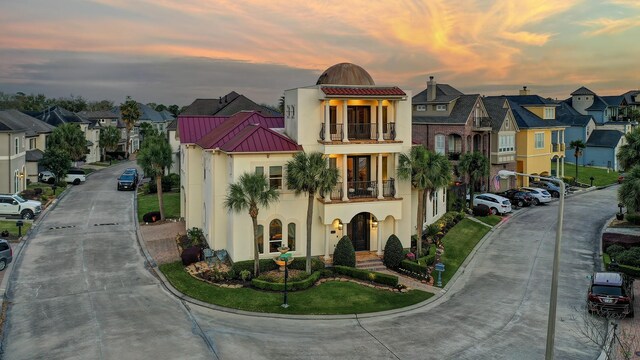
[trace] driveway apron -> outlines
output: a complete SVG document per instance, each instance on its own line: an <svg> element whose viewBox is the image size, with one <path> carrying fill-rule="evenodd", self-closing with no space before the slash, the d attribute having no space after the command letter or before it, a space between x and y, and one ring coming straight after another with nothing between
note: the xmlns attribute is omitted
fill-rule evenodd
<svg viewBox="0 0 640 360"><path fill-rule="evenodd" d="M201 331L183 304L163 289L146 265L137 241L133 213L133 192L116 192L116 177L132 162L105 169L94 174L82 185L72 187L52 211L41 220L18 260L7 291L8 305L2 356L6 359L173 359L177 358L204 359L217 357L200 335Z"/></svg>

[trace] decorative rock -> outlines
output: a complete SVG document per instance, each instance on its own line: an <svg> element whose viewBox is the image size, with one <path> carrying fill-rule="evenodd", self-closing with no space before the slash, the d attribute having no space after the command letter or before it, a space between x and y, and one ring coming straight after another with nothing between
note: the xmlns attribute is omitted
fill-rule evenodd
<svg viewBox="0 0 640 360"><path fill-rule="evenodd" d="M404 288L402 289L400 289L401 294L402 293L404 293L408 292L408 289Z"/></svg>

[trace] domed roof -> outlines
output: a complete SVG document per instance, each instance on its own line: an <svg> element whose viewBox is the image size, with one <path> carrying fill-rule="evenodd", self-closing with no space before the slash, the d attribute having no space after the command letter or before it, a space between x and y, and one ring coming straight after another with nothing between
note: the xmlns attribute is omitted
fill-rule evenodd
<svg viewBox="0 0 640 360"><path fill-rule="evenodd" d="M340 63L335 65L334 65L324 71L317 81L316 85L324 84L345 85L376 85L369 73L359 66L351 63Z"/></svg>

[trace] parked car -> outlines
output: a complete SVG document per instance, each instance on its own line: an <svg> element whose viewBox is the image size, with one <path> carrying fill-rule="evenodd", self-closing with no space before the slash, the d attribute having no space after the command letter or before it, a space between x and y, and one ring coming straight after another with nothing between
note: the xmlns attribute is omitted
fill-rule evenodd
<svg viewBox="0 0 640 360"><path fill-rule="evenodd" d="M542 181L532 182L530 184L531 186L545 189L550 193L553 198L559 198L560 193L560 189L559 185L549 181L545 181L541 180ZM565 193L563 194L567 195L568 191L568 187L566 185L565 188Z"/></svg>
<svg viewBox="0 0 640 360"><path fill-rule="evenodd" d="M75 185L79 185L81 183L86 181L86 176L84 170L75 168L73 168L68 171L66 177L65 175L65 180L67 183L71 183ZM55 175L50 171L43 171L38 174L38 178L40 182L46 182L44 183L54 184L56 181Z"/></svg>
<svg viewBox="0 0 640 360"><path fill-rule="evenodd" d="M530 206L534 201L532 196L526 191L515 189L511 189L499 194L500 195L505 197L510 200L511 204L519 207Z"/></svg>
<svg viewBox="0 0 640 360"><path fill-rule="evenodd" d="M595 272L592 277L590 286L588 292L588 309L589 313L597 313L601 315L619 315L623 316L634 317L634 302L633 279L624 274L616 272Z"/></svg>
<svg viewBox="0 0 640 360"><path fill-rule="evenodd" d="M135 168L127 168L123 173L123 175L128 174L130 174L134 176L134 178L136 185L139 181L139 174L137 169Z"/></svg>
<svg viewBox="0 0 640 360"><path fill-rule="evenodd" d="M124 173L118 178L117 183L117 189L118 191L123 190L135 190L137 186L137 183L133 174L129 173Z"/></svg>
<svg viewBox="0 0 640 360"><path fill-rule="evenodd" d="M32 219L42 211L42 203L39 201L23 199L19 194L0 194L0 215L11 216L18 216L24 219Z"/></svg>
<svg viewBox="0 0 640 360"><path fill-rule="evenodd" d="M6 268L8 264L12 262L12 249L8 241L4 239L0 239L0 271L4 270Z"/></svg>
<svg viewBox="0 0 640 360"><path fill-rule="evenodd" d="M510 200L504 197L497 195L489 193L485 193L474 196L473 203L473 208L481 204L488 206L492 214L503 214L508 213L512 211Z"/></svg>
<svg viewBox="0 0 640 360"><path fill-rule="evenodd" d="M551 194L546 190L541 188L529 187L524 187L520 189L526 191L533 197L533 205L537 205L550 202L552 198Z"/></svg>

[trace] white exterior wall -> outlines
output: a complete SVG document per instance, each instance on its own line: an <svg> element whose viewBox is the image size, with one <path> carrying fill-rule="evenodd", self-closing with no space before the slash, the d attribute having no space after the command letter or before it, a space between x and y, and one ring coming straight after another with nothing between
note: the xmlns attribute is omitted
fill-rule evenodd
<svg viewBox="0 0 640 360"><path fill-rule="evenodd" d="M180 143L179 139L177 136L177 131L173 130L168 132L168 139L170 146L172 150L172 164L169 169L169 173L180 174Z"/></svg>
<svg viewBox="0 0 640 360"><path fill-rule="evenodd" d="M203 164L202 149L196 145L190 144L186 144L181 146L185 153L184 164L185 174L183 191L185 195L184 199L185 203L184 212L185 221L187 229L194 227L202 228L202 201L203 195L202 191L203 173Z"/></svg>

